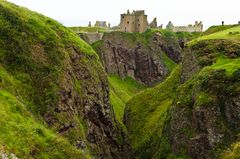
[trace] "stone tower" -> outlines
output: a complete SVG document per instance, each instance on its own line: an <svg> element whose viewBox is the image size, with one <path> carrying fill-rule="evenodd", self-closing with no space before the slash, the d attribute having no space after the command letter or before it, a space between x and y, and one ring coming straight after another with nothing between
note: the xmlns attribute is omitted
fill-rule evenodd
<svg viewBox="0 0 240 159"><path fill-rule="evenodd" d="M146 16L144 10L133 11L131 14L128 9L127 13L121 14L120 30L124 32L137 32L141 33L145 31L148 27L147 14Z"/></svg>

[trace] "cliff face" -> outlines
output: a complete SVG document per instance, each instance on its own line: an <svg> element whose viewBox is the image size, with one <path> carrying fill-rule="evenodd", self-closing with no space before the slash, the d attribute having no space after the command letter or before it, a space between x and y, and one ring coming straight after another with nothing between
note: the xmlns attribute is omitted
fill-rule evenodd
<svg viewBox="0 0 240 159"><path fill-rule="evenodd" d="M122 132L117 123L109 101L109 88L106 74L95 51L72 32L55 21L43 16L4 1L0 1L0 87L1 91L0 94L1 116L0 125L8 125L1 128L0 135L0 152L3 149L11 153L15 153L18 158L90 158L92 156L99 158L123 158L126 154L123 149L124 139Z"/></svg>
<svg viewBox="0 0 240 159"><path fill-rule="evenodd" d="M136 80L148 85L150 85L163 80L169 73L176 63L179 63L181 60L181 49L178 43L178 41L174 34L168 33L152 32L151 31L141 34L133 34L117 32L105 33L102 41L93 44L93 46L98 53L99 53L105 67L106 72L110 74L117 74L121 77L129 76Z"/></svg>
<svg viewBox="0 0 240 159"><path fill-rule="evenodd" d="M240 68L239 61L239 53L240 45L239 41L233 40L205 40L192 45L184 50L184 55L182 64L173 72L167 80L152 89L143 92L132 98L127 104L125 111L125 123L128 129L130 137L130 141L136 156L146 158L175 158L179 157L184 158L204 159L227 158L239 158L239 153L236 152L239 147L239 115L238 117L240 104L239 95L240 82L239 79L239 72ZM234 142L234 149L229 150Z"/></svg>

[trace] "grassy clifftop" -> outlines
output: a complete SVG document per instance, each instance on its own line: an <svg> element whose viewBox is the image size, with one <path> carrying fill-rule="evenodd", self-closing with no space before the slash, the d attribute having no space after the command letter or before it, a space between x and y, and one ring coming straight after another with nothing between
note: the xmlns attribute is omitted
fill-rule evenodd
<svg viewBox="0 0 240 159"><path fill-rule="evenodd" d="M239 40L240 38L240 26L238 25L234 26L225 26L217 27L214 29L208 29L210 30L205 32L208 34L206 35L202 36L193 40L189 42L189 45L191 45L195 44L199 41L205 40L222 39L235 40ZM207 33L209 32L212 34L209 34ZM212 33L210 32L214 32Z"/></svg>

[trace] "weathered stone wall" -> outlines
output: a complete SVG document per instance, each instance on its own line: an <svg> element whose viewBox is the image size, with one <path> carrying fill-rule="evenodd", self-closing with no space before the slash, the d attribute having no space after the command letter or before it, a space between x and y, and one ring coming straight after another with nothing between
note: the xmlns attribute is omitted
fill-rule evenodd
<svg viewBox="0 0 240 159"><path fill-rule="evenodd" d="M174 26L171 21L170 21L167 26L166 28L172 30L174 32L202 32L203 30L203 26L202 22L200 22L196 21L194 25L191 25L191 24L187 26Z"/></svg>
<svg viewBox="0 0 240 159"><path fill-rule="evenodd" d="M145 31L148 28L147 15L144 14L144 11L133 11L133 13L129 13L129 10L127 14L121 14L121 17L120 30L124 32L137 32L141 33Z"/></svg>
<svg viewBox="0 0 240 159"><path fill-rule="evenodd" d="M178 27L174 27L172 28L173 32L202 32L202 26L176 26Z"/></svg>

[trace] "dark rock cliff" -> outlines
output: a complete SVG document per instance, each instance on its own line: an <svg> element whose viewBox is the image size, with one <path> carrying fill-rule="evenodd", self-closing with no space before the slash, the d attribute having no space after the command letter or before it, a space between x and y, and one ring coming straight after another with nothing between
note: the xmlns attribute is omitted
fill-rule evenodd
<svg viewBox="0 0 240 159"><path fill-rule="evenodd" d="M127 33L115 32L110 33L106 33L103 38L103 40L93 45L95 49L99 54L102 60L105 67L106 72L110 74L113 73L117 74L122 77L129 76L145 84L150 85L163 80L168 75L171 70L170 69L164 60L167 58L170 63L179 63L181 60L181 49L175 36L171 35L167 38L164 34L157 32L149 34L145 33L138 35Z"/></svg>

